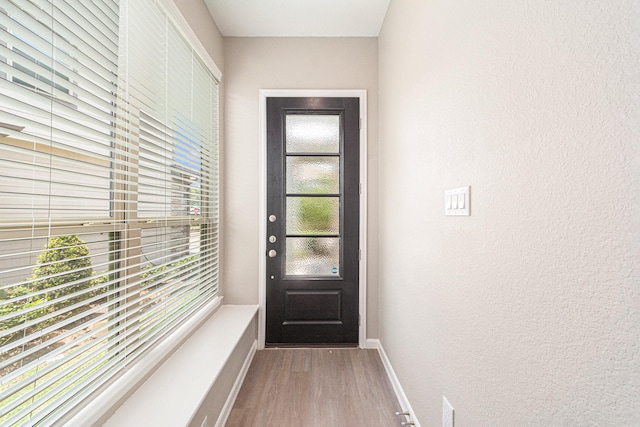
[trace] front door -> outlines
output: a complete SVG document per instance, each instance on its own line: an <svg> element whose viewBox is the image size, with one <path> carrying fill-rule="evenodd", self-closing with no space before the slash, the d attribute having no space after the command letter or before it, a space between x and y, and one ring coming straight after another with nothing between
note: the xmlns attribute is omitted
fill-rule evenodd
<svg viewBox="0 0 640 427"><path fill-rule="evenodd" d="M310 344L358 344L359 254L359 98L275 98L267 98L267 219L266 306L266 344L270 346Z"/></svg>

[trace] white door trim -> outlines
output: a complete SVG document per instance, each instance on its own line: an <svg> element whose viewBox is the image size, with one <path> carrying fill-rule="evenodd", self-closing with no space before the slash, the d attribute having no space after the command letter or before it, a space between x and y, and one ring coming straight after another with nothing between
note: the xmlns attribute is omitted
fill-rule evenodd
<svg viewBox="0 0 640 427"><path fill-rule="evenodd" d="M266 311L266 252L267 248L266 239L267 206L266 199L267 190L266 169L267 154L266 121L266 98L271 97L356 97L360 99L360 182L361 186L360 203L360 218L359 245L361 252L359 267L359 314L360 318L359 333L359 348L366 348L367 266L367 128L367 90L259 90L259 145L260 180L259 199L259 296L258 349L265 349Z"/></svg>

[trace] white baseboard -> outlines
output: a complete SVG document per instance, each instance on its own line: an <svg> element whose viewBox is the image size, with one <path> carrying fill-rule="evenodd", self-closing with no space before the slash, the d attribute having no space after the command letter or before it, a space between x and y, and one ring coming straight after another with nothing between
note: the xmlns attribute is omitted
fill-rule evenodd
<svg viewBox="0 0 640 427"><path fill-rule="evenodd" d="M248 371L257 349L257 340L255 340L246 358L235 382L215 425L215 427L223 427L226 423L231 413L234 404Z"/></svg>
<svg viewBox="0 0 640 427"><path fill-rule="evenodd" d="M366 339L366 345L368 349L377 349L389 379L396 395L402 411L410 413L410 418L414 423L415 427L422 427L417 419L408 399L404 391L387 355L379 339Z"/></svg>
<svg viewBox="0 0 640 427"><path fill-rule="evenodd" d="M380 347L380 343L379 339L372 339L368 338L367 340L366 338L366 349L378 349L379 345Z"/></svg>

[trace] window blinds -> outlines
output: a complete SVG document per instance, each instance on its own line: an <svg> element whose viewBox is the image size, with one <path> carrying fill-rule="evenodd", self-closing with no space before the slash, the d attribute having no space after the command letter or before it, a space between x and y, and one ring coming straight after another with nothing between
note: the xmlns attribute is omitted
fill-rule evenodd
<svg viewBox="0 0 640 427"><path fill-rule="evenodd" d="M107 382L182 321L217 294L218 248L218 90L215 76L191 46L160 1L149 0L11 0L0 2L0 376L0 425L49 425Z"/></svg>

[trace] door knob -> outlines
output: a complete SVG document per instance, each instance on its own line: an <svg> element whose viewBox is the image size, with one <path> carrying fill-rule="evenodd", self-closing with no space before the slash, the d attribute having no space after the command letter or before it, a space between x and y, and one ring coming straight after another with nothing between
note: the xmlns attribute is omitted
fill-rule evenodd
<svg viewBox="0 0 640 427"><path fill-rule="evenodd" d="M277 255L277 251L272 249L273 250L269 250L268 255L268 256L272 258L276 256Z"/></svg>
<svg viewBox="0 0 640 427"><path fill-rule="evenodd" d="M277 219L275 215L273 215L273 214L269 216L269 221L272 223L274 223L276 220Z"/></svg>
<svg viewBox="0 0 640 427"><path fill-rule="evenodd" d="M275 243L277 239L275 235L270 235L268 239L270 243Z"/></svg>

